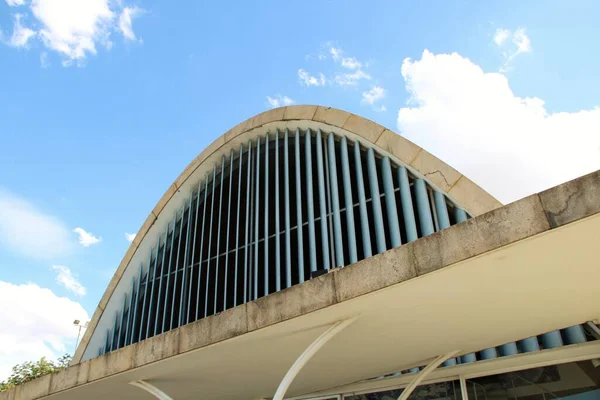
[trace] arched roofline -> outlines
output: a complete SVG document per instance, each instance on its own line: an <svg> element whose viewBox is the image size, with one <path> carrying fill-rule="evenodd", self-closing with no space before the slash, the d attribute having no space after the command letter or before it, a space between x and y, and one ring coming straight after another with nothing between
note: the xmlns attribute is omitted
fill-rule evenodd
<svg viewBox="0 0 600 400"><path fill-rule="evenodd" d="M296 105L272 109L254 116L237 125L215 140L188 165L160 199L139 230L111 280L97 307L73 358L73 363L79 363L88 346L90 340L116 288L132 260L145 242L155 224L168 209L173 210L172 200L179 197L183 198L191 189L194 180L190 178L204 175L221 156L251 139L276 129L294 128L298 127L331 131L346 135L362 142L368 142L411 170L427 179L432 186L441 190L474 216L482 214L502 206L500 202L453 168L417 145L388 129L370 120L348 112L330 107L311 105Z"/></svg>

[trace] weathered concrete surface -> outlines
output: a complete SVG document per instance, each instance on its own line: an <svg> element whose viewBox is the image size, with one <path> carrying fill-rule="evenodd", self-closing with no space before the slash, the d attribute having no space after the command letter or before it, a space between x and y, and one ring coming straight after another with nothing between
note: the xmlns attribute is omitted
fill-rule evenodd
<svg viewBox="0 0 600 400"><path fill-rule="evenodd" d="M329 273L284 290L184 326L171 331L68 368L60 373L36 379L10 391L0 393L0 400L30 400L65 390L112 375L219 342L331 306L341 302L379 290L452 265L574 221L600 213L600 171L556 187L537 195L533 195L413 242L388 251L344 268L335 269Z"/></svg>
<svg viewBox="0 0 600 400"><path fill-rule="evenodd" d="M499 202L472 182L464 187L465 182L459 179L463 176L455 170L415 144L374 122L342 110L328 107L309 105L296 105L269 110L248 119L237 125L218 138L208 146L189 164L161 198L140 229L116 271L95 312L73 358L73 364L80 360L113 293L126 269L157 219L160 213L186 182L212 155L218 152L227 153L231 150L227 145L237 137L263 125L273 122L294 120L302 122L318 122L344 130L378 146L377 141L384 145L384 150L388 151L416 171L423 174L435 185L446 191L453 189L452 197L475 216L502 206Z"/></svg>
<svg viewBox="0 0 600 400"><path fill-rule="evenodd" d="M309 280L300 285L296 285L286 289L258 299L254 301L247 303L248 323L248 330L252 331L333 305L336 301L334 278L334 274L330 273Z"/></svg>
<svg viewBox="0 0 600 400"><path fill-rule="evenodd" d="M596 171L582 177L560 185L540 193L540 197L550 224L554 228L566 224L591 215L600 212L600 171Z"/></svg>
<svg viewBox="0 0 600 400"><path fill-rule="evenodd" d="M183 353L195 349L219 342L248 332L247 307L247 303L225 311L219 314L208 317L197 321L180 328L179 341L179 353Z"/></svg>

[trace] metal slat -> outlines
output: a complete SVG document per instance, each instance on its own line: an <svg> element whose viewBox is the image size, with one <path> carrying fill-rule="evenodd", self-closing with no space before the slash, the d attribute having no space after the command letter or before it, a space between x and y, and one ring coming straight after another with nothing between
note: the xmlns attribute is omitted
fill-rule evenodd
<svg viewBox="0 0 600 400"><path fill-rule="evenodd" d="M121 319L119 325L119 334L118 334L116 347L117 349L122 347L121 344L121 337L123 333L123 331L124 321L126 324L125 318L125 314L127 306L127 297L128 297L125 293L123 303L123 308L121 314Z"/></svg>
<svg viewBox="0 0 600 400"><path fill-rule="evenodd" d="M415 179L414 183L415 195L417 206L417 213L418 213L422 237L427 236L434 233L434 229L432 217L429 200L427 192L426 185L423 179Z"/></svg>
<svg viewBox="0 0 600 400"><path fill-rule="evenodd" d="M276 131L275 144L275 256L276 260L275 264L276 280L276 291L281 291L281 269L280 246L279 234L280 230L279 202L279 131Z"/></svg>
<svg viewBox="0 0 600 400"><path fill-rule="evenodd" d="M253 284L254 288L253 292L255 301L258 297L258 279L259 257L258 247L259 245L259 220L260 180L260 136L257 140L256 167L255 171L256 181L255 190L256 188L255 209L255 222L254 245L254 257L255 261L254 270L254 280Z"/></svg>
<svg viewBox="0 0 600 400"><path fill-rule="evenodd" d="M131 334L131 330L134 310L133 308L134 306L135 291L136 283L136 279L134 276L132 283L131 293L129 297L129 308L128 317L126 325L126 329L124 341L124 346L128 345Z"/></svg>
<svg viewBox="0 0 600 400"><path fill-rule="evenodd" d="M250 190L252 186L251 183L252 155L252 143L249 139L248 147L248 151L246 191L245 235L244 258L244 280L243 299L243 303L246 303L248 299L248 288L249 258L249 248L251 241L249 237L250 230L249 229L249 224L251 208L250 206L251 200L251 194Z"/></svg>
<svg viewBox="0 0 600 400"><path fill-rule="evenodd" d="M138 286L134 302L134 313L132 322L130 339L129 344L135 343L134 342L134 336L135 338L136 328L138 328L139 330L139 326L136 321L137 317L137 312L140 295L143 270L143 266L144 265L140 264L140 269L138 281Z"/></svg>
<svg viewBox="0 0 600 400"><path fill-rule="evenodd" d="M345 265L341 222L340 209L340 202L338 184L337 169L334 134L330 133L328 136L328 151L329 173L331 194L331 198L333 219L334 248L335 252L335 264L337 268Z"/></svg>
<svg viewBox="0 0 600 400"><path fill-rule="evenodd" d="M159 322L158 316L161 309L162 290L164 278L164 270L166 258L166 255L168 236L170 221L167 225L165 232L165 241L163 245L163 251L161 263L160 278L159 288L157 300L156 315L154 327L154 335L158 334L157 333L158 327L158 320ZM163 317L164 319L164 314Z"/></svg>
<svg viewBox="0 0 600 400"><path fill-rule="evenodd" d="M228 202L227 220L226 241L225 265L224 278L223 310L226 310L227 306L227 291L229 267L228 261L229 255L229 235L231 215L232 180L233 176L234 149L232 149L230 153L229 185ZM236 250L237 253L237 247Z"/></svg>
<svg viewBox="0 0 600 400"><path fill-rule="evenodd" d="M359 208L361 228L361 232L363 247L364 258L368 258L372 256L372 247L370 238L370 234L368 214L366 206L366 197L364 187L364 183L360 148L360 144L358 141L354 143L354 152L356 172L357 186L359 201Z"/></svg>
<svg viewBox="0 0 600 400"><path fill-rule="evenodd" d="M391 164L388 156L382 158L381 164L383 185L385 197L386 210L388 221L388 226L390 234L390 240L392 248L398 247L402 244L396 203Z"/></svg>
<svg viewBox="0 0 600 400"><path fill-rule="evenodd" d="M156 278L157 271L158 267L158 257L160 246L160 234L157 241L155 257L153 271L153 276L151 289L149 305L147 322L146 327L146 338L150 337L150 329L151 321L153 321L152 315L153 311L153 306Z"/></svg>
<svg viewBox="0 0 600 400"><path fill-rule="evenodd" d="M181 210L181 215L179 229L179 234L175 266L174 277L174 281L173 296L171 304L170 329L171 331L173 328L174 317L175 307L175 302L177 294L177 281L179 266L180 266L179 261L179 255L181 251L181 244L183 233L183 219L185 215L185 202Z"/></svg>
<svg viewBox="0 0 600 400"><path fill-rule="evenodd" d="M373 213L377 252L381 253L387 250L381 205L376 163L373 149L369 148L367 152L367 167L371 198L371 202Z"/></svg>
<svg viewBox="0 0 600 400"><path fill-rule="evenodd" d="M165 332L166 328L167 308L169 305L169 300L168 302L170 291L170 281L172 268L172 261L174 249L174 245L175 233L177 221L177 209L173 219L173 227L170 248L168 269L167 278L165 286L166 287L165 292L165 300L163 310L162 324L161 333Z"/></svg>
<svg viewBox="0 0 600 400"><path fill-rule="evenodd" d="M223 154L222 159L220 183L219 207L219 211L217 223L217 245L216 249L215 274L214 302L213 313L217 314L218 285L219 277L219 259L220 253L221 225L223 198L223 186L225 167L225 157Z"/></svg>
<svg viewBox="0 0 600 400"><path fill-rule="evenodd" d="M200 302L202 275L203 254L205 234L205 224L207 216L206 213L207 198L208 192L208 176L205 176L204 202L203 207L202 229L201 231L199 260L198 265L198 280L197 284L196 307L195 320L199 319ZM212 203L211 206L212 209Z"/></svg>
<svg viewBox="0 0 600 400"><path fill-rule="evenodd" d="M397 169L400 193L400 197L405 229L407 237L407 242L411 242L418 239L418 235L413 204L407 170L404 166Z"/></svg>
<svg viewBox="0 0 600 400"><path fill-rule="evenodd" d="M348 241L349 259L350 265L358 261L356 245L355 227L354 218L354 206L352 197L351 176L349 162L347 140L345 136L342 136L340 146L342 177L344 189L344 196L346 212L346 220Z"/></svg>
<svg viewBox="0 0 600 400"><path fill-rule="evenodd" d="M184 256L182 272L182 283L180 297L179 326L183 325L186 320L185 315L186 315L185 310L186 298L188 282L188 263L188 250L190 242L191 228L192 205L193 203L193 193L191 193L189 202L188 211L188 217L186 235L184 251Z"/></svg>
<svg viewBox="0 0 600 400"><path fill-rule="evenodd" d="M285 229L285 257L286 279L286 288L292 286L291 271L291 254L290 211L290 199L289 168L289 132L286 128L284 136L284 167L283 171L284 175L284 209L285 219L284 223Z"/></svg>
<svg viewBox="0 0 600 400"><path fill-rule="evenodd" d="M312 182L312 157L311 134L310 128L306 130L305 137L306 178L307 206L308 227L309 249L310 271L312 272L316 271L317 260L316 257L316 237L314 223L315 223L314 210L314 200Z"/></svg>
<svg viewBox="0 0 600 400"><path fill-rule="evenodd" d="M142 341L143 331L143 325L145 320L146 306L146 301L148 290L149 290L150 272L152 249L150 251L148 262L148 266L146 276L146 281L144 289L144 294L142 308L142 312L140 322L140 326L139 330L138 341Z"/></svg>
<svg viewBox="0 0 600 400"><path fill-rule="evenodd" d="M330 262L329 243L327 223L327 214L326 199L324 179L325 177L323 155L323 142L320 128L317 132L315 140L317 160L317 176L319 196L319 207L322 249L323 255L322 260L323 269L330 270Z"/></svg>
<svg viewBox="0 0 600 400"><path fill-rule="evenodd" d="M214 205L216 182L216 163L213 168L212 192L211 197L211 213L209 229L209 238L207 260L205 300L205 304L204 317L208 316L208 299L210 279L210 257L212 242L212 232L214 212Z"/></svg>
<svg viewBox="0 0 600 400"><path fill-rule="evenodd" d="M194 264L196 241L199 215L200 195L202 185L202 181L199 181L196 199L196 209L195 213L193 234L192 245L192 251L190 265L190 273L189 280L190 278L188 297L187 316L186 323L189 323L191 318L191 305L193 283L194 269ZM200 265L199 263L198 270L198 280L200 280L199 270ZM196 309L197 311L197 304Z"/></svg>
<svg viewBox="0 0 600 400"><path fill-rule="evenodd" d="M302 206L303 202L302 195L301 165L300 152L300 130L296 128L295 139L295 165L296 187L296 213L297 219L296 224L297 230L298 256L298 265L299 283L304 282L304 256L303 233L303 227Z"/></svg>
<svg viewBox="0 0 600 400"><path fill-rule="evenodd" d="M248 244L248 300L250 301L253 297L253 282L254 272L253 274L254 266L253 262L254 246L253 244L254 238L253 234L254 230L254 218L255 214L254 210L255 206L254 201L256 186L254 183L255 173L255 168L256 162L254 161L249 165L250 183L250 195L249 199L250 203L249 210L250 221L248 235L249 235ZM255 154L254 158L259 159Z"/></svg>
<svg viewBox="0 0 600 400"><path fill-rule="evenodd" d="M264 283L263 292L265 296L269 294L269 269L268 271L269 253L268 230L269 226L268 222L269 218L269 175L268 177L269 169L269 134L267 133L265 137L265 180L264 215L264 272L263 281Z"/></svg>
<svg viewBox="0 0 600 400"><path fill-rule="evenodd" d="M241 144L239 152L238 169L238 187L237 204L236 227L235 259L234 286L234 294L233 303L234 307L237 306L238 278L238 253L239 241L240 219L240 206L242 182L242 171L243 149L243 144Z"/></svg>

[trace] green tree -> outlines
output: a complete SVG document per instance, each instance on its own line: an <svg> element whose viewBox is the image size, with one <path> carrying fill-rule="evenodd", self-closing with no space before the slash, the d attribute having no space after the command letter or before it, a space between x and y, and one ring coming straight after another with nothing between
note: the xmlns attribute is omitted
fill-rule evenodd
<svg viewBox="0 0 600 400"><path fill-rule="evenodd" d="M67 367L71 360L71 355L65 354L56 361L52 361L48 360L44 357L37 361L29 361L13 366L11 375L4 381L0 382L0 392L10 389L16 386L45 375L57 372Z"/></svg>

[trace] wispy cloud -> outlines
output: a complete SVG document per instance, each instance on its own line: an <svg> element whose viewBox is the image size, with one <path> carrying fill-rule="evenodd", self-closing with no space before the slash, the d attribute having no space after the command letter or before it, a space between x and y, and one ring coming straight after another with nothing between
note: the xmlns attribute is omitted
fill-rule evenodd
<svg viewBox="0 0 600 400"><path fill-rule="evenodd" d="M273 97L269 96L267 96L267 101L270 107L273 108L290 105L295 103L295 101L287 96L283 96L279 94L277 94Z"/></svg>
<svg viewBox="0 0 600 400"><path fill-rule="evenodd" d="M132 19L138 16L144 12L144 10L136 6L132 7L127 7L123 8L119 18L119 28L123 35L126 39L134 41L137 39L132 27Z"/></svg>
<svg viewBox="0 0 600 400"><path fill-rule="evenodd" d="M26 47L30 39L36 35L36 32L22 25L22 20L25 15L17 13L18 14L14 14L14 23L13 32L8 42L9 45L15 47Z"/></svg>
<svg viewBox="0 0 600 400"><path fill-rule="evenodd" d="M135 238L136 237L136 233L127 233L126 231L125 236L125 237L128 242L132 242Z"/></svg>
<svg viewBox="0 0 600 400"><path fill-rule="evenodd" d="M371 89L362 93L362 103L372 105L381 100L385 97L385 90L383 87L374 85Z"/></svg>
<svg viewBox="0 0 600 400"><path fill-rule="evenodd" d="M30 202L10 192L0 190L0 243L6 248L26 256L38 258L49 258L63 256L71 252L73 244L69 230L61 220L40 210Z"/></svg>
<svg viewBox="0 0 600 400"><path fill-rule="evenodd" d="M101 237L97 237L81 228L82 227L77 227L72 231L78 234L78 240L81 245L85 247L89 247L90 246L98 243L101 242L102 238Z"/></svg>
<svg viewBox="0 0 600 400"><path fill-rule="evenodd" d="M40 64L42 68L47 68L50 66L50 62L48 59L48 55L46 52L42 52L40 55Z"/></svg>
<svg viewBox="0 0 600 400"><path fill-rule="evenodd" d="M297 71L299 80L303 85L308 86L324 86L327 82L327 81L323 73L319 73L318 77L310 75L307 71L301 68Z"/></svg>
<svg viewBox="0 0 600 400"><path fill-rule="evenodd" d="M362 67L362 63L357 60L356 58L352 57L348 57L346 58L342 58L341 65L346 68L351 69L355 69L360 68Z"/></svg>
<svg viewBox="0 0 600 400"><path fill-rule="evenodd" d="M6 0L8 5L20 9L27 7L35 19L32 24L26 26L23 21L23 14L19 12L13 14L15 25L13 34L8 44L14 47L25 47L29 41L35 38L40 40L45 47L60 54L63 58L63 65L68 66L73 64L82 65L89 54L96 55L98 45L108 49L112 48L111 33L120 32L126 40L137 40L132 27L132 19L141 14L143 10L137 7L128 7L124 5L122 0L117 1L107 0L33 0L29 1L21 0Z"/></svg>
<svg viewBox="0 0 600 400"><path fill-rule="evenodd" d="M334 79L337 84L341 86L356 86L360 81L364 79L369 81L372 77L361 69L358 69L351 73L340 73L336 74Z"/></svg>
<svg viewBox="0 0 600 400"><path fill-rule="evenodd" d="M500 68L500 72L506 72L510 70L512 66L511 64L518 55L531 52L532 48L530 39L526 33L524 28L517 29L513 32L507 29L501 28L497 29L493 39L496 45L503 49L502 56L503 54L504 62Z"/></svg>
<svg viewBox="0 0 600 400"><path fill-rule="evenodd" d="M57 282L78 296L84 296L87 292L86 288L80 283L69 268L63 265L54 265L50 268L57 273L56 280Z"/></svg>

